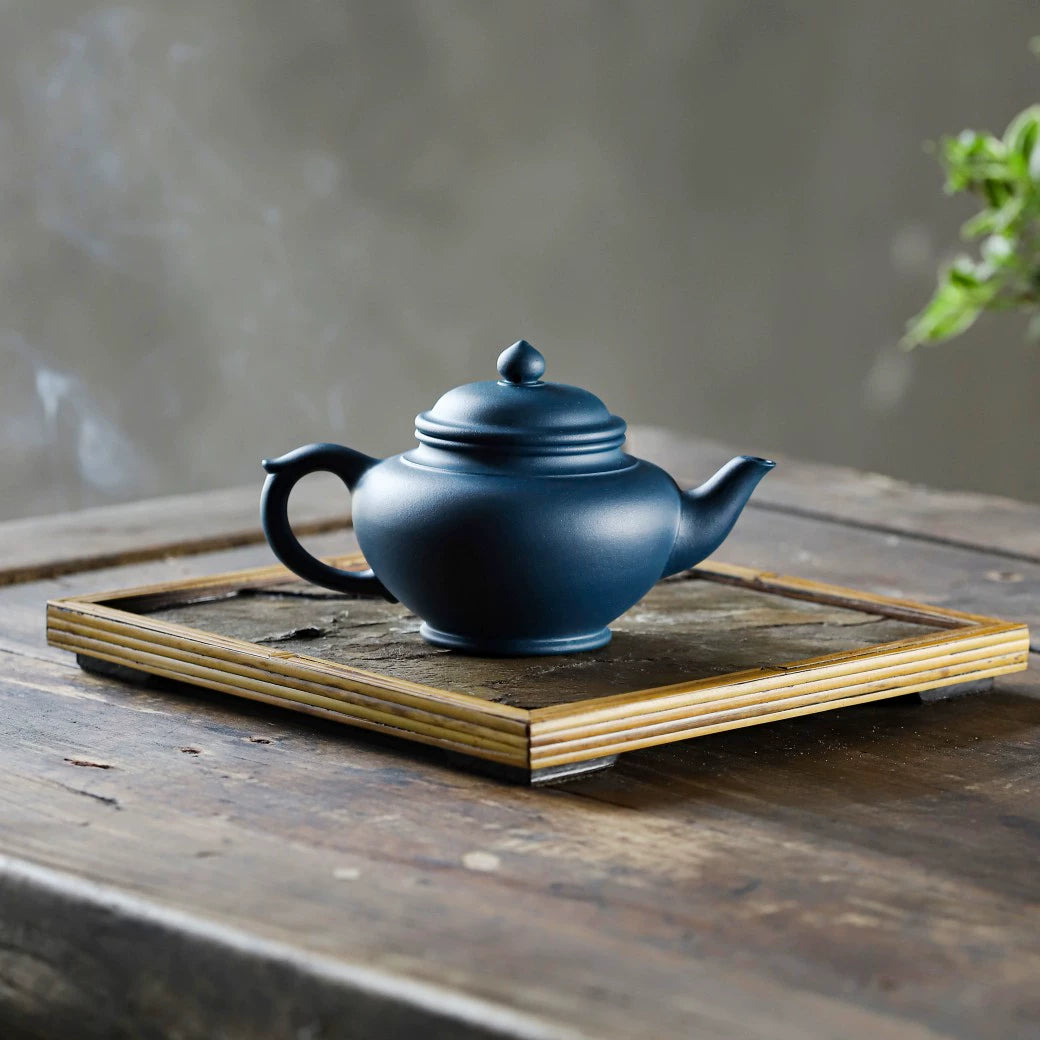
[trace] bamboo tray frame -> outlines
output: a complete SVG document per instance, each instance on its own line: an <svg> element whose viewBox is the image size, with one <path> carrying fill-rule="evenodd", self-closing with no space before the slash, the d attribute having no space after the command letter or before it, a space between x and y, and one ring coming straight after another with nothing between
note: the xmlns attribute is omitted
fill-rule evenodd
<svg viewBox="0 0 1040 1040"><path fill-rule="evenodd" d="M943 630L872 646L708 678L528 710L180 625L141 612L228 595L235 590L281 584L295 577L281 565L52 601L47 606L48 643L76 653L82 666L131 678L155 675L433 745L520 781L537 783L610 765L620 753L688 738L981 680L1026 669L1030 634L1024 625L720 563L707 563L695 569L703 579L927 625ZM335 565L356 570L366 565L359 553L333 559Z"/></svg>

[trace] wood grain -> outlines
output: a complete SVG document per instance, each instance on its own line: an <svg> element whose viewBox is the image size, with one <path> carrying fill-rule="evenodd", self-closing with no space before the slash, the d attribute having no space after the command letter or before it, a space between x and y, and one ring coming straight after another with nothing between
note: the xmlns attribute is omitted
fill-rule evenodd
<svg viewBox="0 0 1040 1040"><path fill-rule="evenodd" d="M279 566L49 602L47 641L84 658L346 723L509 768L530 783L561 770L640 748L951 685L982 681L1026 667L1029 634L1024 626L729 565L704 564L696 570L662 582L618 621L613 643L595 652L546 658L481 659L428 647L418 636L418 620L402 605L317 591ZM361 555L329 561L348 570L365 567Z"/></svg>
<svg viewBox="0 0 1040 1040"><path fill-rule="evenodd" d="M1034 1038L1040 1031L1040 801L1040 687L1036 671L999 677L992 693L915 705L893 700L632 752L609 771L553 790L531 791L461 774L415 748L275 709L167 688L142 689L86 675L43 640L42 605L49 598L258 565L271 558L261 544L194 557L156 558L100 573L73 573L0 589L0 709L5 720L0 785L0 1035L111 1037L260 1037L459 1036L776 1038ZM771 508L746 510L725 551L758 567L987 615L1038 621L1038 565L1019 558L1021 508L994 512L991 525L946 493L900 487L893 528L853 477L828 505L832 520ZM705 453L690 482L723 458L691 439L684 457ZM350 551L343 532L315 539L320 552ZM61 540L34 547L44 559L62 559ZM781 487L790 464L769 477L757 494ZM795 486L792 511L813 498ZM930 537L928 510L942 508Z"/></svg>
<svg viewBox="0 0 1040 1040"><path fill-rule="evenodd" d="M887 476L829 464L777 456L778 469L757 488L748 508L835 521L844 525L916 537L942 544L983 549L1011 560L1040 562L1040 505L981 493L940 490L911 484ZM651 426L636 426L629 430L628 451L662 466L686 487L700 483L741 449Z"/></svg>
<svg viewBox="0 0 1040 1040"><path fill-rule="evenodd" d="M0 523L0 585L176 555L187 555L260 542L263 538L258 519L261 479L255 485L190 495L177 495L85 510L48 517L33 517ZM350 520L349 496L332 482L321 477L301 483L294 492L292 513L295 529L303 535L348 527Z"/></svg>
<svg viewBox="0 0 1040 1040"><path fill-rule="evenodd" d="M358 735L262 709L231 710L221 701L118 686L51 663L16 659L0 680L4 717L22 719L22 733L2 759L4 851L10 856L118 889L130 902L22 871L0 885L1 1006L24 1021L84 1021L83 1036L129 1035L150 1013L184 1036L203 1036L219 1020L228 1036L275 1036L284 1022L303 1022L313 993L315 1037L361 1036L369 999L346 980L363 967L381 975L393 1009L418 1034L445 1018L467 1023L449 995L483 1003L474 1035L725 1037L1029 1037L1040 1018L1034 983L1040 960L1036 858L1040 853L1040 816L1032 793L1040 757L1040 689L1030 676L1003 680L995 693L909 708L869 706L627 755L610 773L548 792L530 792L459 774ZM414 1000L415 983L449 992L430 1006ZM272 985L294 979L303 987L273 999ZM295 956L276 956L267 942L286 944ZM309 959L335 960L339 976ZM495 1007L518 1016L504 1027ZM168 912L190 914L191 927Z"/></svg>

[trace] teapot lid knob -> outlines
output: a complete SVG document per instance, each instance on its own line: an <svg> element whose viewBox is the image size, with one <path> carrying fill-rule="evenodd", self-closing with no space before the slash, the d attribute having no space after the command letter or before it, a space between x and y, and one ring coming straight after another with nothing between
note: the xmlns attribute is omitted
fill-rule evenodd
<svg viewBox="0 0 1040 1040"><path fill-rule="evenodd" d="M539 383L546 367L543 355L525 340L519 340L500 354L497 365L499 373L503 381L516 385L531 385Z"/></svg>

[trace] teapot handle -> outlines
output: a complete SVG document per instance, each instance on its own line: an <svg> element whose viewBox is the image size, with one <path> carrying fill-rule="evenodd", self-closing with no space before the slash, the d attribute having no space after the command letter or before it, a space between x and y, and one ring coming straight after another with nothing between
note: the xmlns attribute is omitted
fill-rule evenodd
<svg viewBox="0 0 1040 1040"><path fill-rule="evenodd" d="M397 602L371 569L364 571L349 571L333 567L321 561L304 549L292 530L288 516L288 501L292 489L301 478L314 472L327 471L339 477L352 492L362 475L379 461L347 447L328 443L318 443L301 447L278 458L262 460L268 475L261 496L260 513L261 523L267 540L278 559L297 575L313 583L336 591L363 594L378 594L393 602Z"/></svg>

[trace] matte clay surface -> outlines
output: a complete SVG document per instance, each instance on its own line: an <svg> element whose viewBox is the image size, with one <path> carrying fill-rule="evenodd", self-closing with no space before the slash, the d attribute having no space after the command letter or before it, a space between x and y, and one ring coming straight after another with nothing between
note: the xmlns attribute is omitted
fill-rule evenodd
<svg viewBox="0 0 1040 1040"><path fill-rule="evenodd" d="M153 611L150 616L244 640L524 708L534 708L700 679L928 634L934 627L697 579L693 574L663 581L613 626L614 638L606 648L588 653L536 658L477 658L431 647L418 636L419 621L402 606L377 599L350 598L296 582L265 589L248 589L234 597Z"/></svg>

